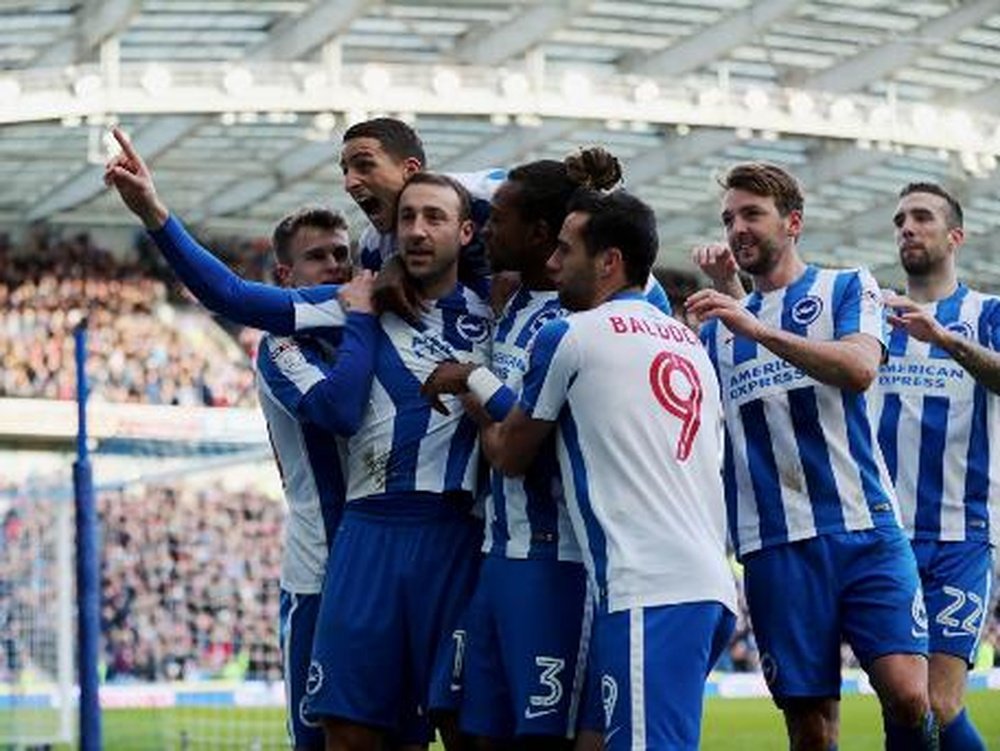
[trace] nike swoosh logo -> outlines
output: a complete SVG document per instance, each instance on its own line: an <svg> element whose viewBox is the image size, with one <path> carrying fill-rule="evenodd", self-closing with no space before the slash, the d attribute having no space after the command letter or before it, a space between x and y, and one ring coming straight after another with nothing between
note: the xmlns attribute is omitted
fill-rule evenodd
<svg viewBox="0 0 1000 751"><path fill-rule="evenodd" d="M557 712L557 708L553 708L538 710L533 710L530 706L525 709L524 715L526 719L531 720Z"/></svg>

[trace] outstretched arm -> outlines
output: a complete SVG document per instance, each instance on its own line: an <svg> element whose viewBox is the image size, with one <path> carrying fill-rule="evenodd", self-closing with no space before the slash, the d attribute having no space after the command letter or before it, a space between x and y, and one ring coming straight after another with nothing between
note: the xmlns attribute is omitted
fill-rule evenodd
<svg viewBox="0 0 1000 751"><path fill-rule="evenodd" d="M181 280L206 307L222 316L241 324L281 334L290 334L299 329L343 325L343 312L335 302L336 287L319 287L303 293L244 280L233 272L193 238L177 218L173 217L157 193L151 172L124 132L115 127L113 134L123 151L107 163L104 177L105 183L115 188L125 204L144 224L167 261ZM302 315L297 306L318 308Z"/></svg>

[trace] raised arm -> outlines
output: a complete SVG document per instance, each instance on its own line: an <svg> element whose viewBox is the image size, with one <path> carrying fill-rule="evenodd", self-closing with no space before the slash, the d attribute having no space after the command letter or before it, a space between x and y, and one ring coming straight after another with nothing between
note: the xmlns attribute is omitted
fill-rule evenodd
<svg viewBox="0 0 1000 751"><path fill-rule="evenodd" d="M106 184L115 188L124 203L144 224L163 255L180 279L207 308L224 317L244 325L286 335L305 328L336 327L343 324L343 312L335 301L336 287L317 287L306 292L279 288L242 279L192 237L177 218L173 216L157 193L151 172L124 132L115 127L113 134L123 151L106 164L104 179Z"/></svg>

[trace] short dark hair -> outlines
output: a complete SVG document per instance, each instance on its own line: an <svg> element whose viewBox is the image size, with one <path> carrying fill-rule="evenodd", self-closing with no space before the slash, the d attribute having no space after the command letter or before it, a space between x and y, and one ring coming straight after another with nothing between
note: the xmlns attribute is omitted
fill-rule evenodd
<svg viewBox="0 0 1000 751"><path fill-rule="evenodd" d="M378 141L384 151L397 161L402 161L408 158L416 158L423 167L427 163L424 148L421 140L413 128L404 122L394 118L380 117L357 123L349 127L345 132L342 139L343 143L359 138L372 138Z"/></svg>
<svg viewBox="0 0 1000 751"><path fill-rule="evenodd" d="M797 180L788 172L779 166L764 162L747 162L734 165L718 182L725 189L743 190L758 196L772 197L781 216L787 216L793 211L803 212L804 198Z"/></svg>
<svg viewBox="0 0 1000 751"><path fill-rule="evenodd" d="M278 262L289 265L293 262L289 248L291 241L301 227L313 227L325 230L334 231L340 229L349 232L349 226L345 218L340 213L327 208L315 206L308 206L293 211L281 219L276 226L272 234L272 247Z"/></svg>
<svg viewBox="0 0 1000 751"><path fill-rule="evenodd" d="M658 237L655 215L652 209L641 200L622 189L605 193L589 189L579 189L568 206L568 211L585 213L589 216L582 230L584 242L589 254L594 255L603 250L612 247L619 248L623 256L626 278L630 285L645 285L658 252Z"/></svg>
<svg viewBox="0 0 1000 751"><path fill-rule="evenodd" d="M600 190L609 189L621 180L621 167L618 159L598 145L579 150L560 161L545 159L517 166L508 173L507 180L518 184L517 205L521 218L528 222L540 220L545 221L554 239L560 230L567 213L567 206L579 187L585 187Z"/></svg>
<svg viewBox="0 0 1000 751"><path fill-rule="evenodd" d="M400 191L397 201L401 199L403 192L410 186L416 184L424 184L450 188L455 192L459 199L459 219L463 221L472 219L472 201L470 193L462 184L452 177L444 174L425 171L415 173L408 178Z"/></svg>
<svg viewBox="0 0 1000 751"><path fill-rule="evenodd" d="M948 228L962 228L964 223L964 214L961 206L957 199L940 185L932 182L911 182L904 186L899 194L900 199L914 193L927 193L939 196L947 202L949 209L947 220Z"/></svg>

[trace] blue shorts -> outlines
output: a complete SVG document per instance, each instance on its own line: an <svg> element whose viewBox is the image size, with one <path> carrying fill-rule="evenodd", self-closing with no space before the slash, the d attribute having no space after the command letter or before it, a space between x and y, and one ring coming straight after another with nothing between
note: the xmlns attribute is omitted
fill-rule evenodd
<svg viewBox="0 0 1000 751"><path fill-rule="evenodd" d="M479 568L482 522L440 500L381 499L348 503L331 549L313 652L307 708L309 717L332 717L386 730L400 743L425 743L433 736L426 715L430 702L432 674L443 641L451 636L467 606Z"/></svg>
<svg viewBox="0 0 1000 751"><path fill-rule="evenodd" d="M601 701L605 715L604 744L606 751L695 751L699 746L706 678L727 645L735 624L735 615L718 602L696 602L634 609L596 616L593 647L599 676Z"/></svg>
<svg viewBox="0 0 1000 751"><path fill-rule="evenodd" d="M949 654L963 659L971 668L982 634L990 602L993 560L992 548L988 542L945 542L930 540L913 540L911 544L916 557L928 615L930 636L930 652Z"/></svg>
<svg viewBox="0 0 1000 751"><path fill-rule="evenodd" d="M298 749L314 749L321 751L325 747L323 730L319 723L306 717L304 713L304 704L315 628L320 602L320 594L296 594L281 588L279 610L279 635L283 660L286 703L286 725L292 747Z"/></svg>
<svg viewBox="0 0 1000 751"><path fill-rule="evenodd" d="M787 698L839 698L841 683L841 640L847 641L866 670L876 658L892 654L927 654L928 638L927 619L915 560L907 539L899 528L878 528L869 530L831 534L772 547L746 555L744 562L745 587L752 624L761 656L762 671L777 705Z"/></svg>
<svg viewBox="0 0 1000 751"><path fill-rule="evenodd" d="M582 564L538 559L517 560L487 555L466 621L465 682L460 725L464 733L498 740L527 735L572 738L575 734L594 603L588 592L586 572Z"/></svg>

